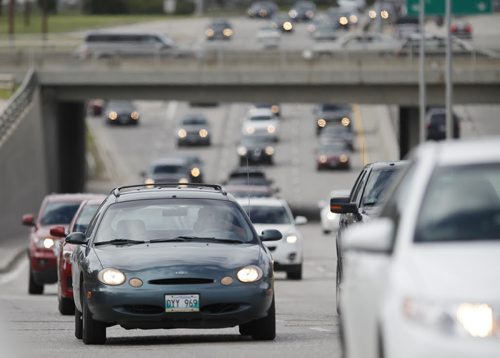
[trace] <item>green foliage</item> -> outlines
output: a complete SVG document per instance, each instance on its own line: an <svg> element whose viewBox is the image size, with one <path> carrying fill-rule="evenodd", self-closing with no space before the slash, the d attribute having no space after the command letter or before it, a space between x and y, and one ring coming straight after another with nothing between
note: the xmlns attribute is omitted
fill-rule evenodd
<svg viewBox="0 0 500 358"><path fill-rule="evenodd" d="M136 14L163 14L163 0L127 0L129 13Z"/></svg>
<svg viewBox="0 0 500 358"><path fill-rule="evenodd" d="M84 0L84 12L91 14L125 14L129 13L128 6L128 0Z"/></svg>
<svg viewBox="0 0 500 358"><path fill-rule="evenodd" d="M186 15L193 14L195 10L195 6L194 1L190 0L177 0L175 14L182 15Z"/></svg>

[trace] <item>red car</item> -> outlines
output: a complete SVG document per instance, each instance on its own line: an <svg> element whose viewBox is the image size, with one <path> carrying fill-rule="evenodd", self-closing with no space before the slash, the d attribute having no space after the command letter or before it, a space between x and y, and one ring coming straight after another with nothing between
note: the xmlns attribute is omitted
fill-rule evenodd
<svg viewBox="0 0 500 358"><path fill-rule="evenodd" d="M31 214L24 215L22 218L22 224L32 227L30 235L29 248L28 252L30 264L29 275L29 285L28 292L31 294L42 294L44 289L44 284L51 284L57 282L56 256L54 252L54 247L60 239L50 235L50 229L54 226L62 226L67 227L70 223L83 200L93 197L96 195L84 194L52 194L45 197L41 205L38 217L36 218Z"/></svg>
<svg viewBox="0 0 500 358"><path fill-rule="evenodd" d="M74 315L74 307L72 283L71 263L70 261L71 255L75 247L75 245L65 243L61 241L58 249L57 260L58 292L58 309L62 315ZM74 232L85 232L87 227L101 203L105 198L105 196L97 196L93 199L85 200L81 203L66 232L65 226L58 226L54 227L50 230L50 234L55 237L63 238L68 234Z"/></svg>

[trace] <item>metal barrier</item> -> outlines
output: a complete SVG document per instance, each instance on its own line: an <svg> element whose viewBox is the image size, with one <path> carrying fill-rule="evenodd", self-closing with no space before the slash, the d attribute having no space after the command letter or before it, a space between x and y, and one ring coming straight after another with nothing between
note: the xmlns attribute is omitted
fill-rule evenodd
<svg viewBox="0 0 500 358"><path fill-rule="evenodd" d="M7 102L4 109L0 114L0 147L2 146L14 126L24 111L30 104L32 100L34 91L35 91L37 84L35 71L31 68L26 75L21 85Z"/></svg>

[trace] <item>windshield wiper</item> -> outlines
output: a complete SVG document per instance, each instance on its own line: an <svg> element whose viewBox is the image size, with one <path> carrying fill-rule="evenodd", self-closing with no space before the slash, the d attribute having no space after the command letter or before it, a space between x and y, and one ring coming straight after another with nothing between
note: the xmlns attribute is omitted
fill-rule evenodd
<svg viewBox="0 0 500 358"><path fill-rule="evenodd" d="M174 238L166 239L161 239L151 240L150 243L172 242L177 242L198 241L206 242L227 243L241 243L243 242L239 240L225 239L220 239L213 237L186 236L184 234L183 236L179 236Z"/></svg>
<svg viewBox="0 0 500 358"><path fill-rule="evenodd" d="M145 241L134 240L126 239L113 239L113 240L98 242L93 245L95 246L106 245L110 244L111 245L124 245L143 244L147 242Z"/></svg>

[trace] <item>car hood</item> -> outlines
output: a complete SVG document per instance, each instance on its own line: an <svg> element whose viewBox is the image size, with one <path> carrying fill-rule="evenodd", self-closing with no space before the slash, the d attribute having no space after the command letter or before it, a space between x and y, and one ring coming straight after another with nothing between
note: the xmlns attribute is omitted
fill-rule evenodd
<svg viewBox="0 0 500 358"><path fill-rule="evenodd" d="M229 244L207 243L180 242L176 243L159 243L147 245L118 246L110 245L93 248L103 267L112 267L126 271L142 271L147 270L160 271L165 268L170 273L172 269L188 271L198 268L209 271L231 270L259 262L260 246L256 244Z"/></svg>
<svg viewBox="0 0 500 358"><path fill-rule="evenodd" d="M500 285L496 284L498 280L498 272L500 272L500 242L493 242L419 243L414 245L409 255L408 262L410 270L410 275L414 278L417 285L416 291L427 297L454 303L468 302L497 302L500 295Z"/></svg>

